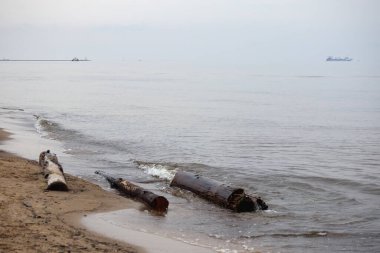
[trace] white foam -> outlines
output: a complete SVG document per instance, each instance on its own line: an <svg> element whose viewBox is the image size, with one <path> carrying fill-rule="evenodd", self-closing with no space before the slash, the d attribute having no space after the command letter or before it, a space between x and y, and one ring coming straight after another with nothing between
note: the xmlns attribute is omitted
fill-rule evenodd
<svg viewBox="0 0 380 253"><path fill-rule="evenodd" d="M40 116L36 115L34 115L36 119L35 123L34 125L36 130L41 137L45 137L45 138L49 137L49 133L46 129L47 126L53 126L53 123L47 120Z"/></svg>
<svg viewBox="0 0 380 253"><path fill-rule="evenodd" d="M154 177L160 178L161 179L165 179L169 181L170 181L174 178L176 171L177 173L177 168L174 168L172 167L159 164L155 164L152 163L148 164L139 164L138 167L139 168L143 170L146 173Z"/></svg>
<svg viewBox="0 0 380 253"><path fill-rule="evenodd" d="M44 137L48 134L44 133L43 128L41 125L41 117L37 116L36 117L37 120L36 120L34 125L36 130L41 137Z"/></svg>
<svg viewBox="0 0 380 253"><path fill-rule="evenodd" d="M238 253L238 251L237 250L225 249L216 249L215 248L216 252L225 253Z"/></svg>

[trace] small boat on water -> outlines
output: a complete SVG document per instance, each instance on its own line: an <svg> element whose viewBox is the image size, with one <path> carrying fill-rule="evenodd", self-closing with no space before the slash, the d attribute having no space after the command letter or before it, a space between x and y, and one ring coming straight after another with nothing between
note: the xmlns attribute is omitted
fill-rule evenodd
<svg viewBox="0 0 380 253"><path fill-rule="evenodd" d="M343 57L334 57L330 56L325 60L328 61L352 61L352 58L347 57L341 58Z"/></svg>

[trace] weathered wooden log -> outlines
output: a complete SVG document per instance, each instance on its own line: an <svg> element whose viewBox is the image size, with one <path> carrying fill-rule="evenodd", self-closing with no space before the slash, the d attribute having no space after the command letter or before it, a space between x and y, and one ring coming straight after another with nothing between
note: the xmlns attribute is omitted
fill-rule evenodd
<svg viewBox="0 0 380 253"><path fill-rule="evenodd" d="M191 191L192 192L223 207L230 209L237 212L249 212L259 210L266 210L268 207L263 200L259 197L255 197L247 195L242 188L232 187L211 179L203 177L199 175L181 171L177 172L170 185L170 186L174 186Z"/></svg>
<svg viewBox="0 0 380 253"><path fill-rule="evenodd" d="M161 212L165 212L168 208L169 202L165 197L157 195L154 193L132 183L124 179L120 178L115 178L106 174L106 173L99 171L95 171L95 173L101 175L106 178L109 183L110 183L111 187L116 189L126 194L131 197L135 198L143 202L151 208L156 211Z"/></svg>
<svg viewBox="0 0 380 253"><path fill-rule="evenodd" d="M39 163L43 170L44 177L47 179L47 190L51 190L66 191L68 190L68 188L63 171L62 167L58 161L56 154L50 152L50 150L48 150L41 153L39 157Z"/></svg>

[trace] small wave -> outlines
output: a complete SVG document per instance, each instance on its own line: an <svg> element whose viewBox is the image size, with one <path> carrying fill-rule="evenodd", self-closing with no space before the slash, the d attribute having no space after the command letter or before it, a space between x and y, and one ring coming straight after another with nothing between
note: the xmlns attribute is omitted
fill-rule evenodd
<svg viewBox="0 0 380 253"><path fill-rule="evenodd" d="M278 238L281 237L295 237L293 238L300 237L310 238L319 237L344 237L352 235L353 234L347 233L334 232L324 231L305 231L303 232L292 232L286 233L288 232L278 233L269 234L249 235L241 235L240 238L249 239L253 238L270 237Z"/></svg>
<svg viewBox="0 0 380 253"><path fill-rule="evenodd" d="M124 154L129 153L128 145L120 141L115 141L104 139L98 139L97 136L91 136L83 133L83 132L70 128L65 127L64 125L43 117L39 115L34 115L36 120L34 125L36 130L40 135L42 137L54 140L65 142L67 150L66 149L65 153L70 154L84 155L93 154L101 154L105 152L115 153L119 152L123 152Z"/></svg>
<svg viewBox="0 0 380 253"><path fill-rule="evenodd" d="M361 182L362 181L341 178L331 177L309 176L293 176L293 180L299 179L307 183L302 183L295 181L292 182L292 187L299 186L303 186L303 189L310 189L316 191L325 191L323 184L333 185L341 187L346 187L351 189L353 188L362 190L363 192L376 195L379 194L380 189L378 184ZM317 183L322 184L317 187L311 185L315 185ZM350 201L357 201L351 198ZM309 183L306 182L313 182Z"/></svg>
<svg viewBox="0 0 380 253"><path fill-rule="evenodd" d="M41 136L46 137L53 137L51 136L55 129L58 128L58 124L54 122L48 120L38 115L34 115L35 119L36 117L35 127L37 131Z"/></svg>
<svg viewBox="0 0 380 253"><path fill-rule="evenodd" d="M34 125L36 130L40 135L42 137L54 140L63 141L68 141L74 142L77 144L74 149L71 145L64 153L71 154L76 154L80 153L84 154L89 153L89 154L96 153L95 151L84 148L82 144L91 142L91 138L88 138L84 135L78 131L72 129L66 128L62 125L54 121L45 118L39 115L32 115L37 119ZM79 143L79 146L82 148L77 148Z"/></svg>
<svg viewBox="0 0 380 253"><path fill-rule="evenodd" d="M2 110L13 111L24 111L24 109L16 107L1 107Z"/></svg>
<svg viewBox="0 0 380 253"><path fill-rule="evenodd" d="M83 134L78 131L72 129L66 128L62 125L54 121L50 120L47 119L39 115L32 115L36 118L35 127L37 131L41 136L52 139L59 140L63 140L72 139L84 141L85 137Z"/></svg>
<svg viewBox="0 0 380 253"><path fill-rule="evenodd" d="M145 173L157 178L164 179L170 181L174 178L175 174L178 170L178 167L174 165L161 163L155 163L139 161L135 161L135 163L139 169L142 169Z"/></svg>

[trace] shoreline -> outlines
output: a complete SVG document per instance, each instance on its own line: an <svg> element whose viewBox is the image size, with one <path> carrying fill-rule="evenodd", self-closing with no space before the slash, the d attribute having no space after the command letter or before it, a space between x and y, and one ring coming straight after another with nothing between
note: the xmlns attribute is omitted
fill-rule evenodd
<svg viewBox="0 0 380 253"><path fill-rule="evenodd" d="M105 190L97 185L66 173L65 177L69 188L69 192L46 191L46 181L42 175L42 171L36 160L27 159L3 150L4 141L12 139L12 133L0 128L0 206L2 210L0 214L0 251L11 252L32 252L126 252L130 253L189 252L209 253L215 251L210 248L187 243L176 239L140 231L108 222L103 218L114 211L130 209L141 210L144 206L140 203ZM37 157L40 151L36 151Z"/></svg>
<svg viewBox="0 0 380 253"><path fill-rule="evenodd" d="M95 231L102 231L101 235L105 235L110 238L123 241L127 238L133 241L135 246L143 248L146 252L153 253L175 253L179 252L184 253L211 253L216 252L211 247L203 245L189 243L162 235L140 231L134 229L130 229L120 224L115 224L109 221L110 216L117 215L117 211L113 212L91 214L81 219L84 227L96 233Z"/></svg>
<svg viewBox="0 0 380 253"><path fill-rule="evenodd" d="M0 144L4 141L11 139L10 137L11 135L12 134L6 131L2 128L0 128Z"/></svg>

